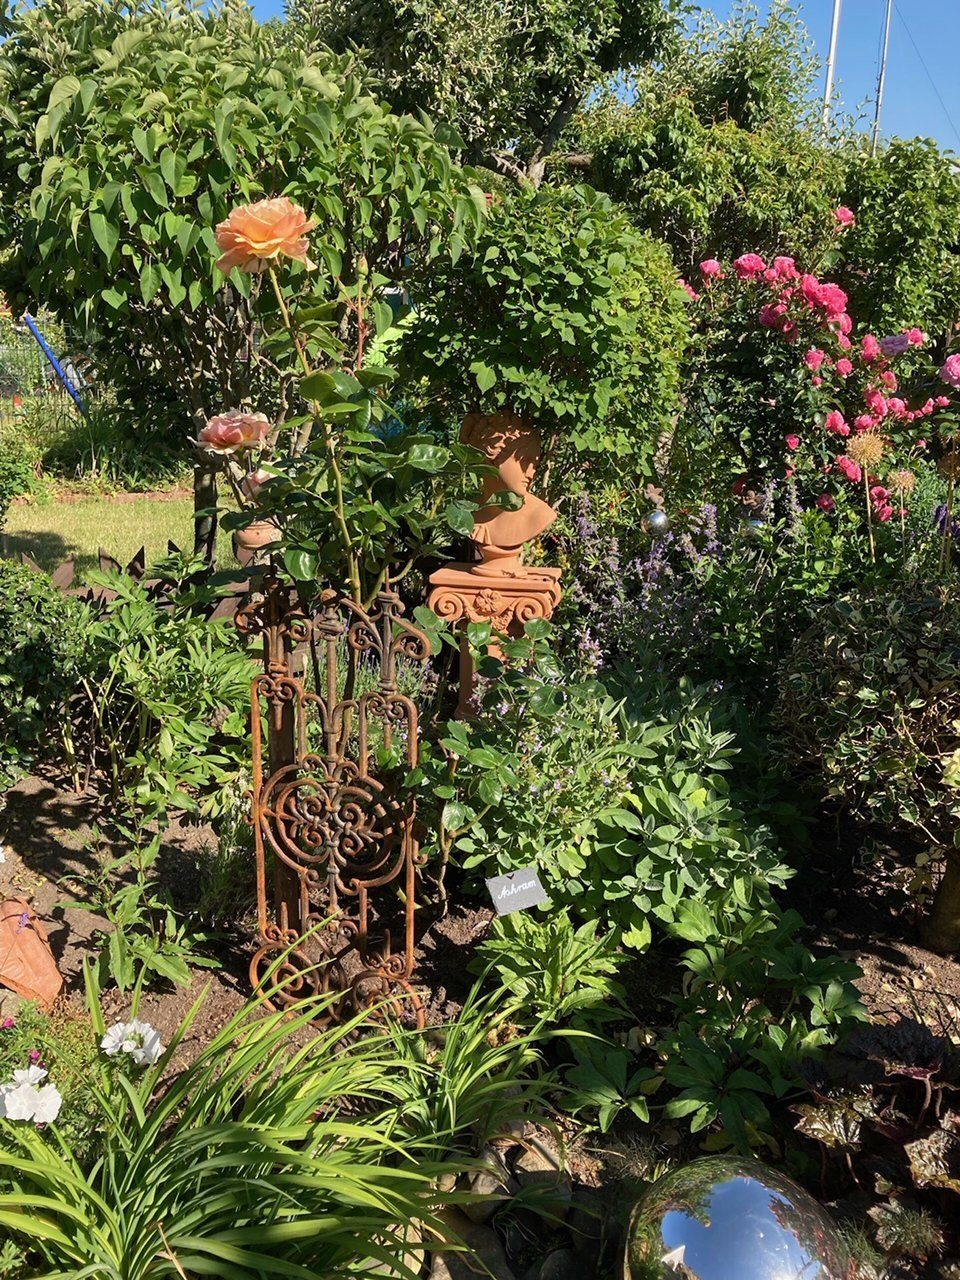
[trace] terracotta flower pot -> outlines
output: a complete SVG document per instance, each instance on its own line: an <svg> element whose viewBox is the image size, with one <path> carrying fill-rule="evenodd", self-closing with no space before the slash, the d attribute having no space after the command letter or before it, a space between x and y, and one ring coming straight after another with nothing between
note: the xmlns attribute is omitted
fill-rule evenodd
<svg viewBox="0 0 960 1280"><path fill-rule="evenodd" d="M235 557L242 566L246 567L266 548L279 541L280 531L275 521L271 519L256 520L248 526L236 531L233 536L233 545Z"/></svg>

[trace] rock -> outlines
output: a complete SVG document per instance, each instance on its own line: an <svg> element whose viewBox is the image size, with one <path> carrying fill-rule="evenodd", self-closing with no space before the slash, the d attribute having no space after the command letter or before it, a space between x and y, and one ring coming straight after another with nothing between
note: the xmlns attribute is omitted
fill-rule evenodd
<svg viewBox="0 0 960 1280"><path fill-rule="evenodd" d="M491 1228L473 1222L457 1208L443 1209L441 1216L449 1227L451 1242L461 1241L465 1249L447 1251L433 1254L429 1280L491 1280L517 1280L509 1266L503 1246L499 1238Z"/></svg>
<svg viewBox="0 0 960 1280"><path fill-rule="evenodd" d="M466 1216L475 1223L486 1223L501 1205L516 1192L516 1184L498 1154L489 1148L482 1157L483 1166L464 1175L461 1181L461 1189L475 1195L491 1198L464 1203L462 1207Z"/></svg>
<svg viewBox="0 0 960 1280"><path fill-rule="evenodd" d="M540 1140L534 1139L515 1161L514 1175L521 1190L540 1192L545 1200L549 1198L551 1211L562 1216L569 1206L572 1190L570 1177L563 1168L559 1155L552 1147Z"/></svg>
<svg viewBox="0 0 960 1280"><path fill-rule="evenodd" d="M550 1253L544 1261L539 1272L539 1280L583 1280L583 1262L572 1249L558 1249Z"/></svg>
<svg viewBox="0 0 960 1280"><path fill-rule="evenodd" d="M600 1196L592 1188L576 1187L574 1194L573 1206L567 1219L567 1228L571 1236L574 1250L580 1259L593 1270L598 1267L604 1243L604 1218Z"/></svg>
<svg viewBox="0 0 960 1280"><path fill-rule="evenodd" d="M422 1234L420 1223L410 1222L397 1230L404 1246L404 1251L401 1261L408 1272L418 1274L422 1266L426 1251L422 1246ZM376 1262L371 1259L362 1274L397 1280L404 1273L398 1268L386 1262Z"/></svg>
<svg viewBox="0 0 960 1280"><path fill-rule="evenodd" d="M0 987L0 1022L4 1021L9 1018L16 1018L24 1001L20 995L13 991Z"/></svg>

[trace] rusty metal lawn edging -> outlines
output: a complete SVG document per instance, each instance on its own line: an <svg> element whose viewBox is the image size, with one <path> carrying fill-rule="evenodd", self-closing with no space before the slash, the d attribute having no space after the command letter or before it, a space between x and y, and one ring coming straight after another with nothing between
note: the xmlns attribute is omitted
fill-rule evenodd
<svg viewBox="0 0 960 1280"><path fill-rule="evenodd" d="M294 590L268 571L256 595L238 609L235 623L244 635L264 638L264 668L252 688L253 785L252 808L256 855L259 947L249 966L254 990L270 988L273 1005L288 1006L317 993L339 995L324 1011L325 1024L360 1008L378 1006L423 1023L423 1008L412 984L420 858L416 832L413 796L399 795L377 762L377 747L399 750L405 768L415 768L419 752L419 718L416 703L397 689L397 659L423 663L432 655L428 636L404 618L401 599L389 589L381 591L369 611L334 591L324 591L312 611L303 611ZM363 664L373 687L359 693L355 687ZM308 664L314 678L312 691L306 679Z"/></svg>

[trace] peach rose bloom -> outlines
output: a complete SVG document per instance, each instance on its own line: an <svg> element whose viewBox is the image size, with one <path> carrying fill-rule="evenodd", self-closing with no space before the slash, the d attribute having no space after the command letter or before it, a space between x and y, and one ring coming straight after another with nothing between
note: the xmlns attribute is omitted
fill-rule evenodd
<svg viewBox="0 0 960 1280"><path fill-rule="evenodd" d="M248 413L237 410L232 410L211 418L200 432L195 443L208 452L224 455L229 455L254 448L262 444L271 428L270 420L263 413Z"/></svg>
<svg viewBox="0 0 960 1280"><path fill-rule="evenodd" d="M252 499L256 498L263 488L274 476L263 468L259 468L246 475L240 484L241 493Z"/></svg>
<svg viewBox="0 0 960 1280"><path fill-rule="evenodd" d="M303 209L285 196L261 200L235 209L216 229L216 244L223 252L216 265L225 274L235 268L249 272L262 272L271 261L284 257L302 262L311 270L315 265L309 260L307 235L317 224L308 219Z"/></svg>

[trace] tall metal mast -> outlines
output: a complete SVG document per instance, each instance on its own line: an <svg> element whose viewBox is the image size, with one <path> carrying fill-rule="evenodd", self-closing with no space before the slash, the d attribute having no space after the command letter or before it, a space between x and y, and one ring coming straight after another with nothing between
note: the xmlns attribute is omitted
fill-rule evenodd
<svg viewBox="0 0 960 1280"><path fill-rule="evenodd" d="M878 77L875 105L875 112L871 145L871 155L875 155L878 146L882 105L884 93L893 7L893 0L887 0L885 14L882 51Z"/></svg>
<svg viewBox="0 0 960 1280"><path fill-rule="evenodd" d="M833 93L838 35L842 4L842 0L834 0L832 24L829 51L826 66L826 75L823 105L822 124L825 131L829 125Z"/></svg>

